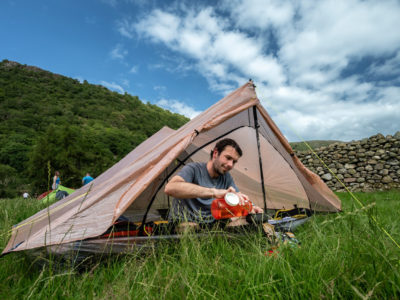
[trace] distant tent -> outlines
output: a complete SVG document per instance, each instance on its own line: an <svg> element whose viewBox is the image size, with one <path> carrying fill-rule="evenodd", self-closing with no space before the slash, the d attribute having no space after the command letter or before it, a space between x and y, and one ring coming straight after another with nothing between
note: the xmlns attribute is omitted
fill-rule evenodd
<svg viewBox="0 0 400 300"><path fill-rule="evenodd" d="M62 195L67 196L73 193L74 191L74 189L68 188L61 185L59 185L57 189L58 190L52 190L45 193L44 193L38 197L38 200L41 200L41 202L46 203L52 203L57 200L64 198L63 196L56 197L58 192L58 195ZM62 192L64 193L59 193Z"/></svg>
<svg viewBox="0 0 400 300"><path fill-rule="evenodd" d="M231 173L239 189L250 197L255 204L269 210L303 208L318 212L336 212L341 210L341 202L317 175L306 169L294 153L288 142L258 100L253 83L250 81L218 102L176 131L165 127L137 147L123 159L95 179L92 185L85 185L66 198L57 202L17 225L13 228L11 238L3 253L56 245L64 245L75 241L90 240L98 244L110 242L109 240L90 239L100 237L123 215L131 221L144 223L163 220L172 200L163 191L167 180L172 176L186 163L192 161L207 161L211 149L219 139L227 137L235 139L243 149L243 155Z"/></svg>

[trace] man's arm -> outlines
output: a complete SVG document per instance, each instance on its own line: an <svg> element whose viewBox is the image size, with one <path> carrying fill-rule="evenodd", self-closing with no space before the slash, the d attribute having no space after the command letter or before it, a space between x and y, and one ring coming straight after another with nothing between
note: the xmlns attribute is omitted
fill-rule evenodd
<svg viewBox="0 0 400 300"><path fill-rule="evenodd" d="M224 197L227 192L235 192L235 188L231 187L227 189L222 189L210 188L201 186L191 183L186 182L180 175L176 175L169 181L165 187L164 192L168 195L178 199L203 198L220 198Z"/></svg>
<svg viewBox="0 0 400 300"><path fill-rule="evenodd" d="M169 181L165 187L164 192L168 195L178 199L203 198L223 198L227 192L232 192L236 193L235 188L231 187L227 189L221 189L209 188L186 182L180 175L176 175ZM247 196L239 192L238 195L239 195L241 204L243 205L245 200L249 200ZM264 211L259 207L254 205L251 213L261 213Z"/></svg>

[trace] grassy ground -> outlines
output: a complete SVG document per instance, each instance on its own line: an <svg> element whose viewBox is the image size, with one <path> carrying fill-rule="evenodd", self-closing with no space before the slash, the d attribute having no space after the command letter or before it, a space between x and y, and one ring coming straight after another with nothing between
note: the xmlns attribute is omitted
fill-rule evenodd
<svg viewBox="0 0 400 300"><path fill-rule="evenodd" d="M338 194L343 203L344 213L314 216L311 220L296 231L296 236L301 242L301 247L281 246L275 256L264 255L269 245L261 232L248 233L241 238L230 238L210 233L209 237L200 239L188 234L179 243L165 242L144 253L140 251L88 264L88 269L82 270L65 265L52 267L35 263L33 259L23 253L14 253L1 258L0 265L0 299L41 299L45 298L92 299L245 299L260 298L289 299L359 298L400 299L400 249L381 229L387 230L395 241L400 242L399 212L400 208L400 191L370 193L355 193L356 197L365 205L369 205L367 209L361 210L348 194ZM0 204L0 220L1 248L5 247L11 226L29 216L41 207L34 200L28 201L21 199L1 199Z"/></svg>

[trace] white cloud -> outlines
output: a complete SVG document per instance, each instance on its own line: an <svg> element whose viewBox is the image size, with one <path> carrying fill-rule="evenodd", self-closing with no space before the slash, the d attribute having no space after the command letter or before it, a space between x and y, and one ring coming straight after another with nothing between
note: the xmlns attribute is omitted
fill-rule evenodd
<svg viewBox="0 0 400 300"><path fill-rule="evenodd" d="M73 77L81 83L85 82L84 81L83 77L79 75L77 76Z"/></svg>
<svg viewBox="0 0 400 300"><path fill-rule="evenodd" d="M146 66L150 70L159 70L159 69L167 71L175 75L181 76L185 76L187 72L193 70L193 65L188 61L182 57L169 56L169 55L162 54L159 56L163 59L163 63L151 63Z"/></svg>
<svg viewBox="0 0 400 300"><path fill-rule="evenodd" d="M374 76L396 76L400 77L400 51L398 51L396 55L392 58L385 61L381 64L375 63L368 69L369 73Z"/></svg>
<svg viewBox="0 0 400 300"><path fill-rule="evenodd" d="M149 15L134 26L138 33L142 34L152 39L156 42L161 42L169 44L175 42L178 35L178 28L180 25L180 18L174 15L157 9Z"/></svg>
<svg viewBox="0 0 400 300"><path fill-rule="evenodd" d="M339 81L329 86L324 90L313 90L290 87L281 87L275 90L265 88L258 88L257 93L264 106L290 141L305 139L331 139L348 141L354 139L360 139L380 132L384 134L392 134L399 130L400 110L400 104L397 100L400 94L400 88L381 88L375 96L375 101L368 101L369 94L377 90L370 84L359 85L351 81L346 88L345 83ZM340 95L347 94L347 96L351 101L341 99L335 96L336 89Z"/></svg>
<svg viewBox="0 0 400 300"><path fill-rule="evenodd" d="M367 1L350 0L346 1L320 1L316 2L304 1L299 10L299 20L291 25L291 29L280 35L281 44L280 57L285 64L289 65L292 76L296 76L305 72L314 72L318 70L328 70L328 73L333 72L333 76L339 76L341 71L348 66L349 60L357 60L368 55L373 56L387 55L397 50L400 44L400 36L394 28L400 28L400 5L394 1Z"/></svg>
<svg viewBox="0 0 400 300"><path fill-rule="evenodd" d="M181 114L191 119L195 117L202 112L191 107L184 103L177 100L173 100L161 99L155 104L157 105L172 112L176 113Z"/></svg>
<svg viewBox="0 0 400 300"><path fill-rule="evenodd" d="M116 7L118 2L118 0L101 0L101 2L102 2L109 5L113 7Z"/></svg>
<svg viewBox="0 0 400 300"><path fill-rule="evenodd" d="M292 2L288 1L258 0L250 0L246 1L236 0L224 0L223 3L224 8L228 9L238 24L246 28L257 28L266 29L272 26L282 26L291 22L295 12L295 7Z"/></svg>
<svg viewBox="0 0 400 300"><path fill-rule="evenodd" d="M117 44L112 50L110 53L111 58L114 59L123 60L126 56L128 53L128 52L121 44Z"/></svg>
<svg viewBox="0 0 400 300"><path fill-rule="evenodd" d="M226 82L232 81L227 77L228 70L233 68L243 76L247 78L251 77L273 85L280 84L286 79L280 65L273 56L263 53L263 46L261 42L250 37L246 34L239 31L232 31L226 30L229 24L216 16L214 10L209 7L197 13L191 10L186 11L186 15L182 17L177 13L164 12L158 9L153 11L145 18L139 21L136 25L128 24L126 20L120 23L125 23L126 28L135 28L139 36L146 37L157 43L162 43L171 49L179 52L197 60L198 70L211 81L215 75L219 81L224 77ZM220 67L213 69L218 73L209 72L213 65L217 65Z"/></svg>
<svg viewBox="0 0 400 300"><path fill-rule="evenodd" d="M134 74L138 72L139 67L135 65L131 67L129 71L129 73L133 73Z"/></svg>
<svg viewBox="0 0 400 300"><path fill-rule="evenodd" d="M164 91L166 91L166 87L164 86L155 86L152 88L156 91L166 92Z"/></svg>
<svg viewBox="0 0 400 300"><path fill-rule="evenodd" d="M151 70L155 70L164 68L165 66L164 64L160 63L150 63L149 65L148 63L148 68Z"/></svg>
<svg viewBox="0 0 400 300"><path fill-rule="evenodd" d="M130 83L128 79L122 79L122 84L127 87L131 86L130 85Z"/></svg>
<svg viewBox="0 0 400 300"><path fill-rule="evenodd" d="M133 38L134 36L134 23L131 23L129 20L125 19L124 19L117 22L118 31L121 35L126 37L129 38Z"/></svg>
<svg viewBox="0 0 400 300"><path fill-rule="evenodd" d="M399 83L400 63L400 35L397 30L400 26L400 3L395 0L376 1L370 0L281 1L277 0L222 0L219 10L209 7L171 7L166 10L156 9L146 14L137 23L126 20L121 21L121 35L130 38L138 37L163 45L193 62L196 70L206 78L211 89L224 94L242 84L251 77L259 87L259 97L265 101L266 109L272 103L274 110L273 116L280 127L289 128L285 120L289 120L305 139L339 139L346 140L365 137L376 133L391 134L399 129L400 96ZM175 110L182 109L183 103L165 99L159 102ZM294 133L287 133L288 139L297 139ZM157 66L166 68L166 63ZM171 72L179 72L170 68Z"/></svg>
<svg viewBox="0 0 400 300"><path fill-rule="evenodd" d="M121 94L124 94L125 92L125 90L118 84L114 82L101 81L100 84L108 88L109 89L116 91Z"/></svg>

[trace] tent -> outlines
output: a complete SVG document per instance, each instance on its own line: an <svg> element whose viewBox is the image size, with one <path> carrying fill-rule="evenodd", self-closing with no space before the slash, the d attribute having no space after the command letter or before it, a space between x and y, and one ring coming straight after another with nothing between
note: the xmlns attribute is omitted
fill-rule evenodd
<svg viewBox="0 0 400 300"><path fill-rule="evenodd" d="M243 150L244 154L231 172L239 189L250 197L255 204L268 210L303 208L316 212L336 212L342 210L340 201L318 176L307 169L296 156L288 142L262 106L256 94L254 84L250 81L228 95L176 131L165 127L138 146L124 158L89 184L82 187L68 196L13 227L11 237L3 253L46 247L51 248L66 245L76 245L82 241L90 241L97 245L110 243L110 239L97 239L103 234L123 215L131 221L145 223L163 220L172 200L163 192L166 182L186 163L193 161L207 161L212 148L218 140L227 137L235 139ZM119 241L116 237L112 242L115 248Z"/></svg>
<svg viewBox="0 0 400 300"><path fill-rule="evenodd" d="M74 189L68 188L61 185L60 184L56 190L51 190L45 193L44 193L38 197L38 200L41 200L42 203L52 203L57 200L57 192L61 191L67 193L63 195L68 195L74 192Z"/></svg>

